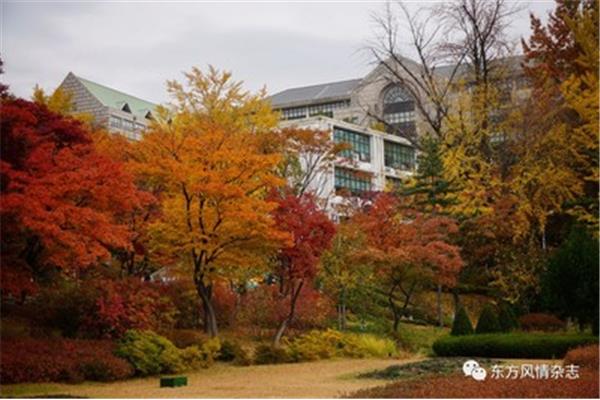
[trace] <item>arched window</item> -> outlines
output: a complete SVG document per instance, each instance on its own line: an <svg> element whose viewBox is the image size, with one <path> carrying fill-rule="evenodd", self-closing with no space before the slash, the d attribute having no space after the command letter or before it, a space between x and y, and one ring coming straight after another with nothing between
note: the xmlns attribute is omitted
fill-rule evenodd
<svg viewBox="0 0 600 400"><path fill-rule="evenodd" d="M397 133L401 132L408 135L413 135L415 132L415 105L411 96L399 85L395 84L386 88L383 94L383 118L390 127L389 131L392 133Z"/></svg>

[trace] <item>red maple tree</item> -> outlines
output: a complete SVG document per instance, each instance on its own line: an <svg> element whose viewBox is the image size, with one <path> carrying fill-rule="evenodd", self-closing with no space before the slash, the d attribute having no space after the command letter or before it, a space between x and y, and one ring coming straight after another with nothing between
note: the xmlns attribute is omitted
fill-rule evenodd
<svg viewBox="0 0 600 400"><path fill-rule="evenodd" d="M278 229L290 234L292 238L291 245L281 249L278 258L276 274L280 288L281 298L288 299L290 308L286 316L280 324L274 339L274 344L278 345L282 336L293 320L296 310L296 305L304 285L315 277L318 270L320 256L330 245L335 232L335 226L323 211L319 209L312 195L306 194L299 196L288 194L274 196L279 205L273 213Z"/></svg>
<svg viewBox="0 0 600 400"><path fill-rule="evenodd" d="M78 271L110 257L110 250L129 247L131 233L121 221L122 214L130 212L138 206L138 193L131 176L123 168L121 163L113 161L97 152L88 131L80 121L49 111L45 106L24 100L6 97L2 101L0 112L2 146L0 172L0 211L2 219L2 291L22 296L34 289L36 279L58 271L76 276Z"/></svg>
<svg viewBox="0 0 600 400"><path fill-rule="evenodd" d="M451 287L455 285L458 274L463 265L459 247L450 243L450 236L458 231L457 225L451 218L437 215L430 215L410 209L401 207L400 199L393 194L383 193L376 197L371 206L365 211L355 216L355 220L367 236L367 247L359 252L356 256L373 266L386 295L393 317L393 327L396 332L401 317L406 314L412 295L420 288L432 283Z"/></svg>

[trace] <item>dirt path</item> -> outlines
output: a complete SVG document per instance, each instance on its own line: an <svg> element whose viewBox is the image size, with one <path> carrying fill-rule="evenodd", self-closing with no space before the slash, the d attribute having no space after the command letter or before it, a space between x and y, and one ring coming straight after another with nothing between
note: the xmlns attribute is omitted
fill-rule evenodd
<svg viewBox="0 0 600 400"><path fill-rule="evenodd" d="M87 383L75 385L60 384L40 385L29 385L25 388L20 385L7 385L2 388L3 396L33 396L58 394L89 397L162 398L271 398L276 397L299 398L312 398L335 397L361 389L382 385L381 381L355 378L357 374L375 369L381 369L393 364L407 363L418 359L393 360L367 359L358 360L344 359L292 364L239 367L221 364L206 370L185 374L188 378L188 386L177 388L159 388L158 378L137 379L107 384L97 383Z"/></svg>

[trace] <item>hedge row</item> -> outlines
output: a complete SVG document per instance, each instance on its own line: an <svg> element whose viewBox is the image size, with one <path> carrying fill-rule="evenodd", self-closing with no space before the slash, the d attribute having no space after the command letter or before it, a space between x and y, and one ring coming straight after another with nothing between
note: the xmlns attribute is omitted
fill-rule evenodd
<svg viewBox="0 0 600 400"><path fill-rule="evenodd" d="M529 334L514 333L510 334L486 334L459 336L449 336L438 339L433 345L434 352L439 356L457 356L507 358L525 358L542 359L563 358L569 349L584 345L598 343L598 337L589 335L566 334L562 335L554 334Z"/></svg>
<svg viewBox="0 0 600 400"><path fill-rule="evenodd" d="M2 355L0 359L0 383L5 384L27 382L63 382L76 383L84 380L109 381L128 378L134 375L134 370L128 362L114 355L115 344L109 341L95 341L58 339L52 340L22 339L17 340L10 339L2 341Z"/></svg>

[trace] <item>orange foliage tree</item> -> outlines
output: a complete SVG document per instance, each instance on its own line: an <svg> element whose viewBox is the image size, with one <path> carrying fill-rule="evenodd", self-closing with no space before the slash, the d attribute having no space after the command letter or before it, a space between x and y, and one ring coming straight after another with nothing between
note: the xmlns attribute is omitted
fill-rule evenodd
<svg viewBox="0 0 600 400"><path fill-rule="evenodd" d="M397 331L401 316L406 314L413 294L420 288L433 283L451 287L455 285L457 277L463 264L458 247L450 243L450 237L458 231L456 223L450 218L443 216L431 216L414 210L401 207L400 200L392 194L384 193L376 197L372 205L365 211L355 216L355 220L362 228L367 238L365 248L357 252L357 257L373 266L387 299L393 318L393 330Z"/></svg>
<svg viewBox="0 0 600 400"><path fill-rule="evenodd" d="M333 164L341 152L351 147L346 143L336 143L332 138L331 131L293 128L285 128L280 131L280 136L283 145L282 149L283 157L280 167L280 174L287 179L288 185L297 195L301 196L305 193L311 193L318 197L323 197L328 194L323 192L327 173L333 166Z"/></svg>
<svg viewBox="0 0 600 400"><path fill-rule="evenodd" d="M2 138L0 208L2 219L2 292L22 295L34 288L31 283L56 271L77 277L80 270L110 258L110 251L128 248L130 232L126 224L122 223L122 214L131 212L140 206L138 193L131 175L124 170L123 165L98 153L87 130L81 122L48 110L45 106L24 100L7 97L2 100L0 112Z"/></svg>
<svg viewBox="0 0 600 400"><path fill-rule="evenodd" d="M266 200L266 194L284 182L276 174L276 168L280 160L280 154L269 150L265 139L276 122L262 92L256 96L242 91L239 83L231 82L231 75L211 68L207 75L196 69L186 75L188 88L176 82L169 82L169 91L176 100L170 110L162 110L157 120L136 147L133 166L139 178L161 191L161 216L150 227L150 246L154 252L175 262L192 277L204 310L204 329L213 337L218 335L216 311L213 302L215 282L238 270L243 270L265 262L266 255L288 237L275 228L271 212L278 206L275 202Z"/></svg>

